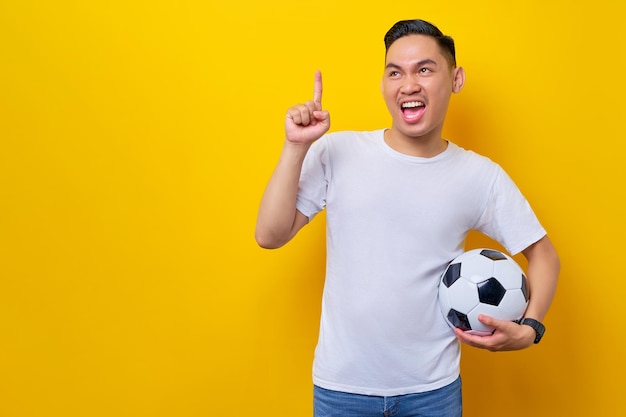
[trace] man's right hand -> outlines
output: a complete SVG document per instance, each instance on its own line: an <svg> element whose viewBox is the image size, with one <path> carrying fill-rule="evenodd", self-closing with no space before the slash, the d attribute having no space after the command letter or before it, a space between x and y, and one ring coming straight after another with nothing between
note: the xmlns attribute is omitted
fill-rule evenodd
<svg viewBox="0 0 626 417"><path fill-rule="evenodd" d="M321 72L317 71L315 75L314 90L314 96L312 101L308 101L303 104L298 104L293 106L288 109L286 118L285 127L286 137L287 141L296 144L310 144L324 135L330 129L330 116L328 111L322 110L322 79Z"/></svg>

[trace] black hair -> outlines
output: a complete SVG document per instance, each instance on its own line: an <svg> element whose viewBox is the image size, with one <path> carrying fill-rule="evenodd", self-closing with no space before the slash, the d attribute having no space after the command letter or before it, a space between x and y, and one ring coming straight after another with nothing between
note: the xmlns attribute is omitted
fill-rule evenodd
<svg viewBox="0 0 626 417"><path fill-rule="evenodd" d="M456 61L455 46L453 38L442 33L435 25L423 20L416 19L414 20L403 20L394 24L385 35L384 39L386 51L387 52L392 44L397 40L405 36L416 34L428 36L435 39L442 51L444 55L453 67L456 66Z"/></svg>

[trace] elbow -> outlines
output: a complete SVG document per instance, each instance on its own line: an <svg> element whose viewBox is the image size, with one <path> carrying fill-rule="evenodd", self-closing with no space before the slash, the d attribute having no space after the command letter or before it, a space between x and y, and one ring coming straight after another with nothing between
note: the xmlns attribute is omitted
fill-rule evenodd
<svg viewBox="0 0 626 417"><path fill-rule="evenodd" d="M277 249L283 246L286 242L282 241L278 239L274 238L268 234L261 233L257 230L255 233L255 239L258 246L264 249Z"/></svg>
<svg viewBox="0 0 626 417"><path fill-rule="evenodd" d="M307 218L303 216L296 216L296 219L289 225L268 222L258 221L255 231L255 240L260 247L266 249L275 249L280 248L293 239L297 232L306 222Z"/></svg>
<svg viewBox="0 0 626 417"><path fill-rule="evenodd" d="M258 246L262 248L263 249L277 249L283 246L283 244L275 243L270 241L266 241L261 239L256 239Z"/></svg>

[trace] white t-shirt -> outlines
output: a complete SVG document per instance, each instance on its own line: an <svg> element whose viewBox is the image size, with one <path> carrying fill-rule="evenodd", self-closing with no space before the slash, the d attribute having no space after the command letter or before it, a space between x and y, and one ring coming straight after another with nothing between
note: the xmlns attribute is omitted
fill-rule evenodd
<svg viewBox="0 0 626 417"><path fill-rule="evenodd" d="M396 152L384 142L383 130L369 132L341 132L328 134L316 142L309 150L302 170L297 208L310 219L326 207L327 231L327 260L319 339L315 354L313 377L315 384L327 389L360 394L388 396L428 391L442 387L454 381L459 375L460 347L438 308L437 289L441 273L452 259L463 252L464 241L470 229L476 229L497 240L512 254L516 254L546 234L527 202L513 182L499 166L487 158L449 143L445 151L432 158L413 157Z"/></svg>

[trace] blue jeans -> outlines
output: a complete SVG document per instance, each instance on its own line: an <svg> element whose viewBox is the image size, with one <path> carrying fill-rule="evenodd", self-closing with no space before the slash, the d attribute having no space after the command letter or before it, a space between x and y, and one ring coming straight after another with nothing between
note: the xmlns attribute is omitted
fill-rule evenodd
<svg viewBox="0 0 626 417"><path fill-rule="evenodd" d="M462 417L462 404L461 381L460 376L456 381L442 388L422 393L385 397L354 394L329 390L316 386L314 388L314 417Z"/></svg>

